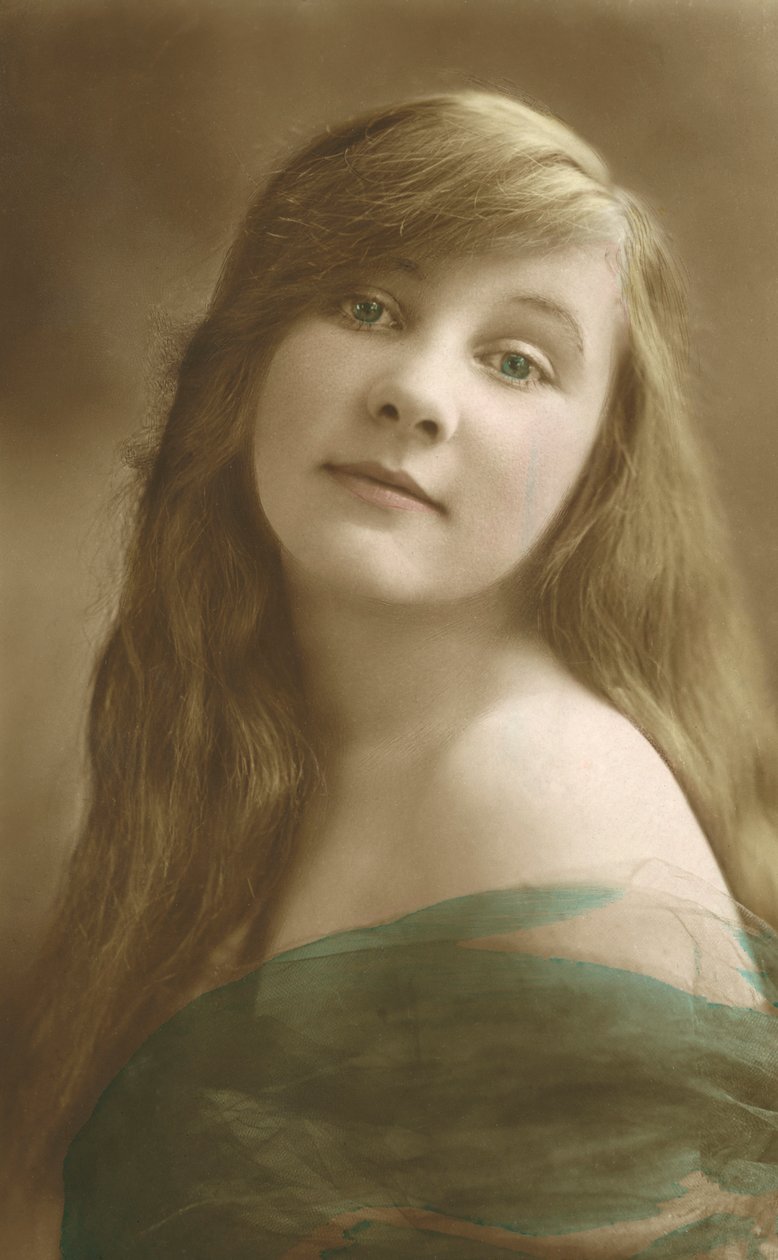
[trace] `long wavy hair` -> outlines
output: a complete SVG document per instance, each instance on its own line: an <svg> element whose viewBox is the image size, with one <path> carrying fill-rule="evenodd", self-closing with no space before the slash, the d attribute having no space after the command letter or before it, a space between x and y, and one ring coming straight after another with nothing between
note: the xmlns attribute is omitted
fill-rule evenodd
<svg viewBox="0 0 778 1260"><path fill-rule="evenodd" d="M774 740L757 658L694 433L685 385L687 351L682 284L662 238L640 201L614 186L602 159L559 120L521 101L488 92L462 91L402 103L327 132L287 162L255 200L231 250L212 303L183 355L174 399L138 503L121 599L95 673L89 727L90 803L47 941L23 987L36 995L23 1054L29 1090L20 1089L29 1152L42 1131L52 1147L72 1129L98 1091L144 1036L176 1007L238 925L251 925L244 958L251 957L318 771L274 540L261 516L252 469L252 436L258 387L275 346L295 318L337 293L355 268L395 258L440 259L520 244L530 250L598 240L613 246L628 315L629 341L606 419L580 479L522 571L544 638L570 670L640 727L677 775L738 897L767 919L777 912L767 893L778 861Z"/></svg>

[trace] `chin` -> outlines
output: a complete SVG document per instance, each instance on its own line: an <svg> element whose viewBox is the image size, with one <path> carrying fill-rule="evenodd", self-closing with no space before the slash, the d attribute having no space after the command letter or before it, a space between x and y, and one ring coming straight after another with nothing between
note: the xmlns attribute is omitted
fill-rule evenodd
<svg viewBox="0 0 778 1260"><path fill-rule="evenodd" d="M338 558L331 552L322 557L321 551L292 554L284 548L284 568L291 583L299 592L324 593L347 602L362 602L407 609L440 608L478 599L500 585L499 579L485 589L482 581L443 581L441 572L422 572L409 566L384 562L374 554L367 559L351 553Z"/></svg>
<svg viewBox="0 0 778 1260"><path fill-rule="evenodd" d="M388 571L380 566L360 564L353 559L339 563L329 556L327 563L315 563L309 558L294 557L284 552L284 569L298 588L322 591L350 600L359 599L401 605L417 605L440 602L443 596L418 575Z"/></svg>

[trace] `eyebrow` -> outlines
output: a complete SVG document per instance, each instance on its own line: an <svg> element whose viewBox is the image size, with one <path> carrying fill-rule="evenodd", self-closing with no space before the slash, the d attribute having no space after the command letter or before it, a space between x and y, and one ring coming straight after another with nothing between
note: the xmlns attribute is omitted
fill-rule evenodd
<svg viewBox="0 0 778 1260"><path fill-rule="evenodd" d="M577 349L582 357L584 356L584 340L582 330L579 323L568 309L554 301L539 294L531 293L521 293L519 294L511 294L508 299L512 303L532 306L544 313L550 315L562 323L570 335Z"/></svg>
<svg viewBox="0 0 778 1260"><path fill-rule="evenodd" d="M387 261L389 267L404 272L408 273L420 279L424 279L424 274L418 263L409 258L401 256L391 256Z"/></svg>

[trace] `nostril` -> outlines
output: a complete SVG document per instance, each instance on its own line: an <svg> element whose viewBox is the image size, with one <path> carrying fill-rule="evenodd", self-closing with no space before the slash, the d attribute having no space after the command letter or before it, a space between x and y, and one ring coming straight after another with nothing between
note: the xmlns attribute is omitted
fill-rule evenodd
<svg viewBox="0 0 778 1260"><path fill-rule="evenodd" d="M399 405L388 401L370 407L370 411L374 418L388 421L393 425L403 421L403 427L409 424L417 431L421 430L429 438L436 439L440 431L440 425L438 420L432 417L429 413L425 416L423 412L418 416L419 408L413 404L406 405L401 398Z"/></svg>

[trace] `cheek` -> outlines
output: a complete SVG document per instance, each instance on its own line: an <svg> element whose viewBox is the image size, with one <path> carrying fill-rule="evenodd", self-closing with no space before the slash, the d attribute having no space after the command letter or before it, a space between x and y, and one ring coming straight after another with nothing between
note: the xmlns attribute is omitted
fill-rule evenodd
<svg viewBox="0 0 778 1260"><path fill-rule="evenodd" d="M533 417L533 422L522 425L515 437L496 446L483 468L476 512L478 519L477 529L483 546L490 550L500 549L522 555L535 543L563 504L585 465L597 431L597 424L575 425L569 417L547 414Z"/></svg>
<svg viewBox="0 0 778 1260"><path fill-rule="evenodd" d="M564 440L547 443L539 441L532 446L533 463L530 481L532 493L528 508L532 513L535 530L544 528L563 505L585 465L593 443L596 430L592 427L588 432L579 431L571 437L568 432L564 434Z"/></svg>
<svg viewBox="0 0 778 1260"><path fill-rule="evenodd" d="M358 387L358 373L336 352L326 331L306 328L291 333L277 350L260 391L255 431L255 453L260 462L265 452L274 457L287 455L297 462L315 447L327 443L330 427L353 407L353 398Z"/></svg>

